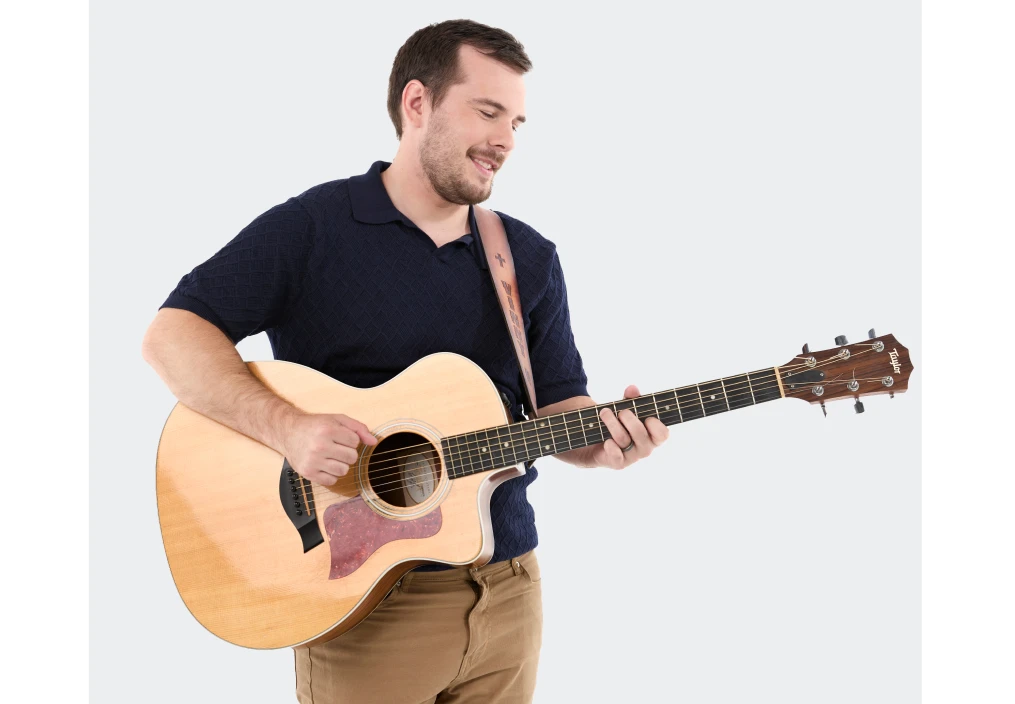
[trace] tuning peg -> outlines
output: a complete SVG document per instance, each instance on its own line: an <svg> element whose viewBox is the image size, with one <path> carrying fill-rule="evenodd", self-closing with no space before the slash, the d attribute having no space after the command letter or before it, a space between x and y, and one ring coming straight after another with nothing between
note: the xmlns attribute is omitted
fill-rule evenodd
<svg viewBox="0 0 1015 704"><path fill-rule="evenodd" d="M855 413L860 414L864 412L864 407L861 401L857 400L855 404L854 405Z"/></svg>
<svg viewBox="0 0 1015 704"><path fill-rule="evenodd" d="M802 353L804 354L808 354L810 353L809 348L809 344L805 343L802 348Z"/></svg>
<svg viewBox="0 0 1015 704"><path fill-rule="evenodd" d="M848 344L847 339L844 335L840 335L835 338L835 344L840 346L844 346Z"/></svg>
<svg viewBox="0 0 1015 704"><path fill-rule="evenodd" d="M869 339L874 339L876 336L875 331L872 327L868 332Z"/></svg>
<svg viewBox="0 0 1015 704"><path fill-rule="evenodd" d="M825 407L825 402L821 400L820 405L821 409L823 413L824 417L827 417L827 411Z"/></svg>

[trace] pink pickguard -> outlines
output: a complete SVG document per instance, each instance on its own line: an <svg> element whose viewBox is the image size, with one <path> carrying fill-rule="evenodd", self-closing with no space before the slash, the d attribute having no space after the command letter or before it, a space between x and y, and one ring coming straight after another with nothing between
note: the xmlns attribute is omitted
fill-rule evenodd
<svg viewBox="0 0 1015 704"><path fill-rule="evenodd" d="M324 512L324 524L329 540L331 555L331 570L329 579L338 579L351 574L384 544L397 540L431 537L441 530L442 518L440 507L417 520L401 521L385 518L371 510L361 498L357 498L329 506Z"/></svg>

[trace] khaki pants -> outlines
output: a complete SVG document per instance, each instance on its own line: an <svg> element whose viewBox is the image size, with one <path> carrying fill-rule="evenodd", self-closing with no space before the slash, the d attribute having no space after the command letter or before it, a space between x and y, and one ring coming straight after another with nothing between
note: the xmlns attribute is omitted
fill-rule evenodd
<svg viewBox="0 0 1015 704"><path fill-rule="evenodd" d="M493 563L477 569L458 568L440 572L414 572L407 574L370 616L348 632L320 646L295 650L297 698L301 704L481 704L530 703L535 685L542 628L540 571L533 550L513 560Z"/></svg>

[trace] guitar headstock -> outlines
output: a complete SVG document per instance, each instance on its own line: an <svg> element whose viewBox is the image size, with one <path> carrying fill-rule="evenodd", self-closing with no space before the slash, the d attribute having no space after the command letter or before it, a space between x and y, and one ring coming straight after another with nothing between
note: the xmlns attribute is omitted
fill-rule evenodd
<svg viewBox="0 0 1015 704"><path fill-rule="evenodd" d="M801 353L779 368L779 374L785 397L793 397L824 406L824 401L854 397L856 412L864 412L859 398L866 395L903 393L907 390L910 376L914 369L908 350L891 335L875 337L873 328L869 333L869 339L861 343L847 344L844 337L835 338L840 347L812 353L806 344Z"/></svg>

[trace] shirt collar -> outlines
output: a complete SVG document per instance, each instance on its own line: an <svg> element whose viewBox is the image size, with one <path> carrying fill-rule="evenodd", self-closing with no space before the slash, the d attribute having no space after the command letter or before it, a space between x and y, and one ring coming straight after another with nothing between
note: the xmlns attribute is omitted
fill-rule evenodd
<svg viewBox="0 0 1015 704"><path fill-rule="evenodd" d="M385 161L375 161L366 173L349 178L349 191L353 217L358 221L369 224L382 224L394 222L401 222L411 227L420 229L394 206L381 178L381 173L392 164ZM471 234L475 232L473 206L470 205L468 220ZM469 242L473 238L470 233Z"/></svg>
<svg viewBox="0 0 1015 704"><path fill-rule="evenodd" d="M358 221L370 224L381 224L400 221L410 226L415 227L413 223L395 208L384 186L381 176L382 171L390 166L390 162L380 161L375 161L366 173L349 178L349 190L353 216Z"/></svg>
<svg viewBox="0 0 1015 704"><path fill-rule="evenodd" d="M420 229L394 206L381 178L381 173L390 166L391 162L375 161L367 172L348 179L350 199L353 218L360 222L368 224L381 224L400 222L410 227ZM480 247L476 246L477 240L474 234L478 231L475 218L474 207L470 204L468 220L471 232L461 239L462 244L468 245L472 248L480 268L486 270L488 267Z"/></svg>

